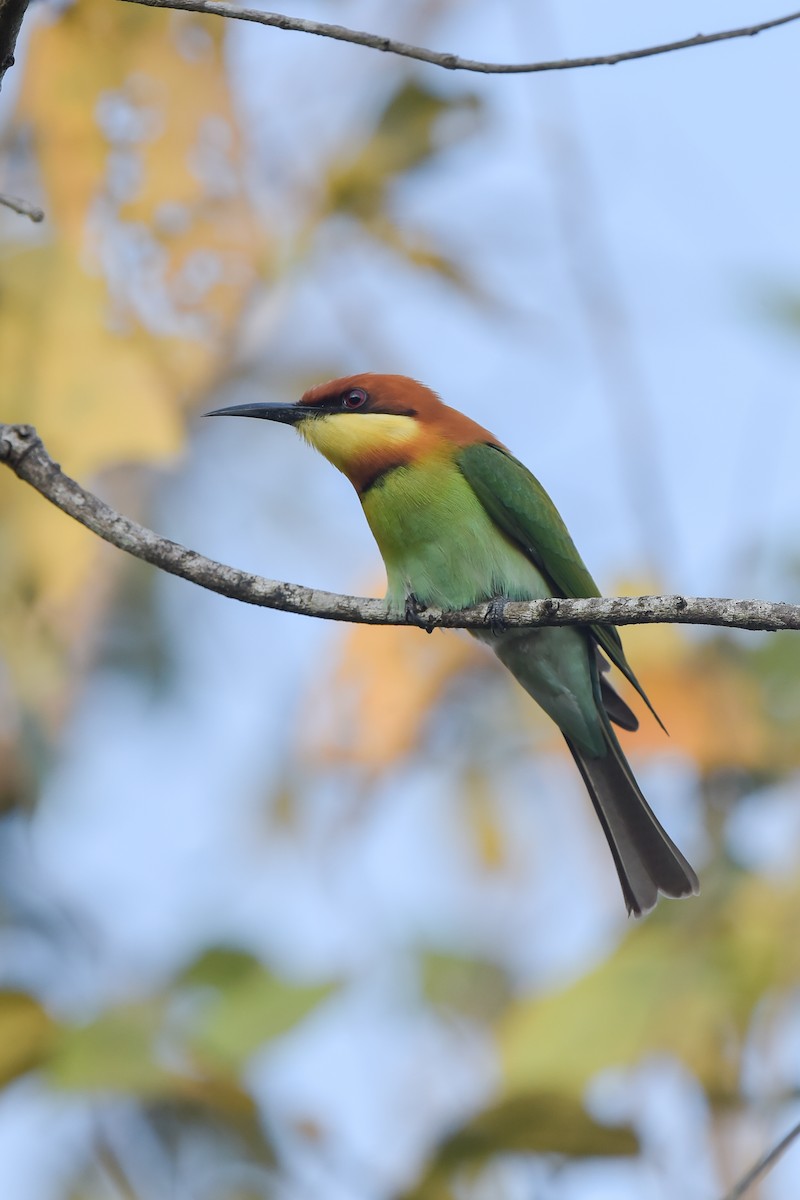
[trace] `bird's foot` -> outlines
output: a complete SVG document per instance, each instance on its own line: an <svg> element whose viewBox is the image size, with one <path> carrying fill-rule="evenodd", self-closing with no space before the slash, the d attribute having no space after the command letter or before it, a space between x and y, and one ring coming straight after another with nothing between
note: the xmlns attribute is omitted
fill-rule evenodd
<svg viewBox="0 0 800 1200"><path fill-rule="evenodd" d="M405 620L416 622L424 609L413 592L408 592L405 598Z"/></svg>
<svg viewBox="0 0 800 1200"><path fill-rule="evenodd" d="M422 619L428 608L424 603L420 602L414 593L407 593L405 601L405 617L406 621L424 629L430 634L433 630L433 626L424 623Z"/></svg>
<svg viewBox="0 0 800 1200"><path fill-rule="evenodd" d="M485 620L492 634L497 637L506 631L508 627L504 617L505 610L508 600L505 596L500 595L491 598L488 604L487 614Z"/></svg>

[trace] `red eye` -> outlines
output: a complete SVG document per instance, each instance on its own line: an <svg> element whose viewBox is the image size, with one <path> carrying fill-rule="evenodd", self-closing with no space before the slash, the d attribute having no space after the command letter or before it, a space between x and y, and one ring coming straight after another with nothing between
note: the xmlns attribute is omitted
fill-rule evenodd
<svg viewBox="0 0 800 1200"><path fill-rule="evenodd" d="M343 394L341 398L342 404L345 409L352 410L358 409L364 405L368 399L368 395L366 391L360 388L353 388Z"/></svg>

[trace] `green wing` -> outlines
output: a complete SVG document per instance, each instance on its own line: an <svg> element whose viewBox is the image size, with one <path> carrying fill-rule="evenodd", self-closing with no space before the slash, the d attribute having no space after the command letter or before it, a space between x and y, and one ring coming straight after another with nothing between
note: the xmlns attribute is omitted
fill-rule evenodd
<svg viewBox="0 0 800 1200"><path fill-rule="evenodd" d="M489 443L476 443L463 448L457 457L458 466L486 510L503 532L517 544L545 576L555 596L569 598L600 596L597 585L582 560L558 511L543 487L527 468L506 451ZM612 626L590 625L592 635L615 665L629 681L661 723L650 702L626 660L618 631Z"/></svg>

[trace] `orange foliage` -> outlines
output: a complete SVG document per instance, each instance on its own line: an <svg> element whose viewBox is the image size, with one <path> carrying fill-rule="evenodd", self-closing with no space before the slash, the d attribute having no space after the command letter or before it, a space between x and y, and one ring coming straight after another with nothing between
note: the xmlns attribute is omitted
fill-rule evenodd
<svg viewBox="0 0 800 1200"><path fill-rule="evenodd" d="M625 751L638 755L658 754L678 749L690 757L702 772L730 766L756 770L770 760L771 733L763 712L758 684L736 657L727 654L718 643L697 643L675 627L665 626L628 628L622 631L627 655L669 733L669 739L647 713L639 711L641 726L635 734L620 734Z"/></svg>
<svg viewBox="0 0 800 1200"><path fill-rule="evenodd" d="M312 703L313 742L306 750L324 765L353 765L375 775L417 752L432 713L461 673L482 669L501 669L491 655L467 636L437 631L430 637L410 629L355 626L346 632L333 673L322 681ZM766 718L759 682L745 661L719 641L701 642L673 626L626 627L622 632L628 658L667 728L668 737L615 672L615 684L624 692L642 721L636 734L619 733L626 752L638 757L684 752L703 772L729 766L755 770L787 756L777 749L779 734ZM531 744L541 751L560 753L565 749L562 738L529 697L508 677L517 703L511 708L523 729L532 731ZM487 852L487 861L503 857L497 845Z"/></svg>
<svg viewBox="0 0 800 1200"><path fill-rule="evenodd" d="M315 732L309 754L324 764L350 764L375 775L407 757L418 748L431 713L456 675L483 662L481 649L466 636L437 631L430 636L421 631L406 628L354 626L345 635L339 656L331 675L324 677L311 701L312 716L307 727Z"/></svg>

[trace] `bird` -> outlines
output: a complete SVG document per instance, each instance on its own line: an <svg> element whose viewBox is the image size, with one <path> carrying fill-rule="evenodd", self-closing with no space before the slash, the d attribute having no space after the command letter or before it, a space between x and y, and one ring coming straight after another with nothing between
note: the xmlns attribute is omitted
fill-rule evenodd
<svg viewBox="0 0 800 1200"><path fill-rule="evenodd" d="M609 625L508 627L501 620L505 601L601 595L554 504L537 478L491 433L416 380L397 374L359 373L310 387L296 403L257 402L220 408L206 415L256 418L290 425L353 484L387 570L387 604L406 615L434 607L451 612L489 601L496 617L485 630L470 631L492 648L499 660L560 729L588 792L613 857L628 913L639 917L655 907L659 894L676 899L699 892L698 876L649 808L613 729L637 730L639 719L607 679L612 663L662 724L626 658L618 631Z"/></svg>

